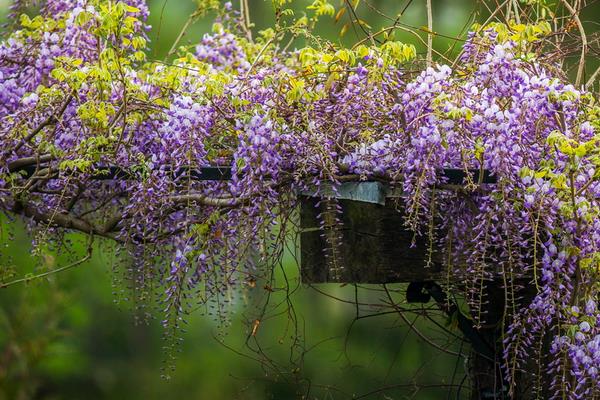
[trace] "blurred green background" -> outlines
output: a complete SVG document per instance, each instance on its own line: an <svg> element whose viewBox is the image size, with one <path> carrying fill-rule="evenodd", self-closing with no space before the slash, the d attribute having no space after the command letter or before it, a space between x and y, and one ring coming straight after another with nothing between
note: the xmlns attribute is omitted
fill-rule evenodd
<svg viewBox="0 0 600 400"><path fill-rule="evenodd" d="M463 361L436 350L423 342L394 314L362 319L354 323L355 307L303 286L291 296L298 321L298 334L306 352L301 363L297 363L300 353L291 354L293 338L296 332L285 312L285 304L273 310L257 329L257 338L270 361L264 363L247 357L260 358L244 344L250 330L245 321L253 321L265 290L258 285L253 289L248 289L229 312L231 325L224 327L200 310L190 315L176 361L176 369L168 381L160 377L164 358L162 332L159 316L145 324L135 324L135 316L128 304L114 301L122 283L113 286L111 253L106 248L90 262L42 281L0 290L0 399L294 399L308 393L306 398L327 399L369 398L394 399L429 399L446 398L447 388L438 386L453 382L457 386L463 377ZM3 268L13 265L21 274L32 270L35 259L29 255L30 239L18 223L13 240L7 241L8 224L4 224L2 243L10 243L2 252ZM468 351L457 343L446 344L445 338L434 325L413 314L406 314L418 329L441 345L455 351ZM50 254L43 257L37 268L65 265L73 258L84 255L81 238L71 235L77 254L53 258ZM355 297L354 287L327 284L318 288L330 295L352 301ZM386 298L383 293L361 288L358 292L359 302L380 303ZM298 278L297 268L291 260L286 260L284 267L293 287ZM270 305L286 300L283 292L274 292ZM435 385L419 390L417 385ZM396 294L395 299L402 303L402 296Z"/></svg>
<svg viewBox="0 0 600 400"><path fill-rule="evenodd" d="M161 369L165 356L159 312L146 324L138 324L130 303L122 301L124 284L113 279L114 259L109 246L102 246L89 262L44 280L0 290L0 400L44 399L290 399L302 397L324 399L366 398L373 399L424 399L467 398L468 390L457 391L464 377L463 359L437 350L409 330L406 322L393 313L353 321L356 310L352 304L341 302L302 285L292 296L302 346L308 351L299 359L300 349L293 346L294 327L289 327L290 319L284 305L271 312L271 318L261 323L256 336L272 364L252 359L258 357L244 344L250 329L245 322L253 320L266 290L259 285L243 293L229 313L230 326L224 327L200 310L189 317L171 380L161 379ZM4 216L0 221L0 274L4 280L10 272L20 276L44 268L56 268L83 254L83 239L76 235L69 236L76 253L70 256L47 254L40 258L31 254L31 240L20 221L11 222ZM191 0L151 0L151 58L163 58L195 7ZM468 0L448 2L434 1L435 30L449 37L462 35L471 23L475 2ZM386 299L382 292L365 288L355 290L354 286L322 285L320 289L334 296L352 300L357 296L364 303L380 303ZM459 342L444 343L444 336L432 322L407 314L418 329L452 351L465 353L468 349ZM251 0L251 16L258 29L268 26L272 18L270 1ZM423 2L416 1L407 8L401 20L414 27L426 25ZM196 42L210 28L210 21L198 21L188 31L181 44ZM390 15L397 15L409 1L374 1L370 4ZM336 41L342 24L325 19L319 26L319 33ZM366 6L360 15L376 29L390 23ZM287 258L284 267L293 287L298 280L297 266ZM448 38L436 37L434 44L441 53L453 48L454 42ZM413 43L422 51L424 47L410 34L398 34L397 39ZM350 43L363 35L350 29L341 41ZM0 0L0 20L5 21L9 1ZM285 300L284 293L274 292L271 305ZM308 1L297 1L298 7L305 6Z"/></svg>

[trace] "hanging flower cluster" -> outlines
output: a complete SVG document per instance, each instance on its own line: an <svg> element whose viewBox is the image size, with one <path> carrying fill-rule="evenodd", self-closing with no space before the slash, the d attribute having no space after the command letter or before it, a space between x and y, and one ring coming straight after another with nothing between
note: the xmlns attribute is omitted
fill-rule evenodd
<svg viewBox="0 0 600 400"><path fill-rule="evenodd" d="M344 50L322 42L295 52L280 44L280 32L264 31L253 41L236 30L237 17L226 4L213 31L194 46L182 47L171 65L145 59L147 8L143 1L48 0L33 20L26 16L0 44L0 209L28 217L34 226L73 229L113 239L135 256L128 272L137 298L146 302L156 283L161 283L166 327L177 329L189 297L217 300L219 306L228 301L227 292L257 273L257 267L280 257L298 191L311 185L338 184L344 180L380 179L402 188L407 227L419 234L427 235L433 203L443 219L436 241L446 254L450 271L465 282L463 289L474 311L483 302L478 289L483 281L503 276L508 299L516 305L524 292L532 294L525 306L507 305L504 363L507 382L515 385L515 373L536 353L557 398L591 398L600 394L600 276L600 197L599 108L594 97L568 84L556 66L542 62L533 52L539 39L550 32L545 23L512 30L498 23L471 32L457 68L439 64L414 73L415 48L396 41ZM192 172L208 165L231 166L233 179L226 181L198 181ZM468 185L457 191L442 192L433 188L446 184L443 168L464 169ZM498 179L494 185L482 185L472 170L489 170ZM536 349L549 338L551 357L543 357ZM109 167L118 168L119 179L101 179ZM305 24L303 20L287 28L296 36Z"/></svg>

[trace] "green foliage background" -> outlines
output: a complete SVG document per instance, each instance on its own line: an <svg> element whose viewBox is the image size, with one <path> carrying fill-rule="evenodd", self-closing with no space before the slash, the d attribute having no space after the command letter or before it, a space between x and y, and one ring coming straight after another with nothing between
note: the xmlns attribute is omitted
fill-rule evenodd
<svg viewBox="0 0 600 400"><path fill-rule="evenodd" d="M12 287L0 291L0 399L286 399L299 398L299 387L294 380L301 375L310 379L314 385L310 398L347 398L401 383L407 385L384 392L394 398L410 398L416 382L437 384L451 379L454 368L458 368L456 381L462 377L462 366L451 356L438 352L424 344L393 315L362 319L349 330L355 311L352 305L341 303L309 289L302 289L294 298L307 347L317 346L306 355L304 370L295 372L288 362L291 341L285 330L288 319L285 315L262 323L257 334L268 353L281 367L281 376L264 371L260 363L246 358L220 344L216 339L225 332L211 318L195 313L190 318L175 373L169 382L159 377L163 354L162 329L158 320L151 321L149 325L135 325L132 313L114 302L110 258L104 254L95 257L91 262L42 282ZM3 252L3 265L10 259L21 273L33 263L29 254L29 238L18 228L17 236ZM252 314L253 310L240 308L231 312L232 322L223 338L227 346L247 354L244 343L249 330L241 323L243 314ZM328 285L321 288L336 296L353 299L354 288ZM435 387L421 392L415 399L443 398L444 390ZM46 256L44 262L59 265L67 262L65 257ZM360 290L360 300L376 302L378 297ZM432 335L431 327L419 321L416 325L428 335ZM284 266L297 278L296 268L291 261ZM274 304L283 298L279 295L274 298ZM338 387L343 393L327 387ZM385 398L374 395L367 398Z"/></svg>

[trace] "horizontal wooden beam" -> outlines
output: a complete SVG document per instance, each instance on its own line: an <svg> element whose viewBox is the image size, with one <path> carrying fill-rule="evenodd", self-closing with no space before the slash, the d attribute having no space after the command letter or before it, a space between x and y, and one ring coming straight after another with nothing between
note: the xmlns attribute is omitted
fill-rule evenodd
<svg viewBox="0 0 600 400"><path fill-rule="evenodd" d="M445 168L439 171L440 183L451 185L459 185L464 184L468 174L476 183L491 184L496 183L497 180L490 170L462 169ZM166 171L172 172L172 176L177 177L189 174L192 179L200 181L223 180L231 180L233 175L232 166L211 166L213 165L195 168L189 167L181 167L174 170L167 166ZM23 172L25 177L30 177L40 168L48 162L54 159L48 155L42 155L38 157L28 157L10 162L7 169L11 172ZM103 180L121 180L136 179L136 173L131 170L124 169L118 166L102 165L97 165L92 170L91 174L94 179ZM363 181L359 175L344 175L345 180L351 180L365 182L376 182L390 180L385 177Z"/></svg>

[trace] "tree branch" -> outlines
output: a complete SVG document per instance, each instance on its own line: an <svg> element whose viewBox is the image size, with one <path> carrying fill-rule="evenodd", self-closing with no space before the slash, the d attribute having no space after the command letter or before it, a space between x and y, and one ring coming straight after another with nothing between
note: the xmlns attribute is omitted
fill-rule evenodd
<svg viewBox="0 0 600 400"><path fill-rule="evenodd" d="M38 222L45 223L52 226L75 230L85 233L99 236L111 239L116 241L120 241L116 236L97 227L84 219L77 218L71 215L56 211L48 212L39 211L40 208L29 203L18 202L15 211L16 213L20 213Z"/></svg>
<svg viewBox="0 0 600 400"><path fill-rule="evenodd" d="M561 2L564 6L570 13L578 28L581 38L582 46L575 85L578 89L581 83L585 66L585 59L587 51L588 46L586 33L577 11L571 6L567 0L561 0Z"/></svg>
<svg viewBox="0 0 600 400"><path fill-rule="evenodd" d="M6 288L13 285L21 283L26 283L31 281L49 276L75 267L85 262L91 258L92 252L92 241L90 240L86 255L81 259L62 267L36 275L28 276L4 283L0 283L0 289Z"/></svg>
<svg viewBox="0 0 600 400"><path fill-rule="evenodd" d="M55 158L49 154L44 154L44 155L29 157L22 158L8 163L8 168L9 172L16 172L26 167L40 163L44 163L52 160Z"/></svg>
<svg viewBox="0 0 600 400"><path fill-rule="evenodd" d="M169 199L172 202L178 203L195 202L204 205L208 206L223 207L235 207L245 203L250 200L247 198L235 198L231 197L227 198L217 198L195 193L186 194L170 196Z"/></svg>
<svg viewBox="0 0 600 400"><path fill-rule="evenodd" d="M432 66L432 52L433 46L432 42L433 38L433 34L432 9L431 0L426 0L428 30L427 39L427 57L426 55L427 66L430 67Z"/></svg>
<svg viewBox="0 0 600 400"><path fill-rule="evenodd" d="M57 123L59 118L63 115L66 109L72 100L74 95L70 94L65 100L61 106L58 112L49 116L43 121L26 136L20 143L16 145L14 151L18 151L21 147L30 141L39 133L46 127Z"/></svg>

